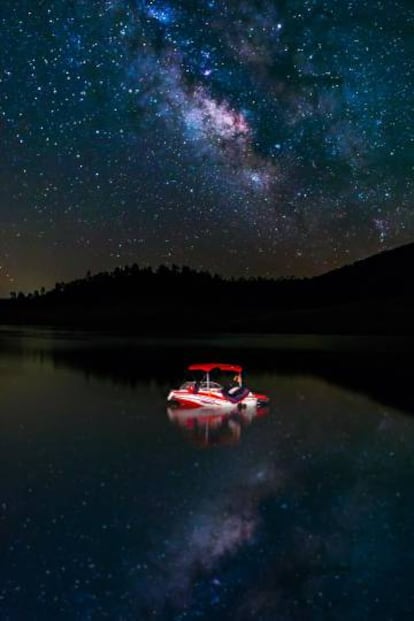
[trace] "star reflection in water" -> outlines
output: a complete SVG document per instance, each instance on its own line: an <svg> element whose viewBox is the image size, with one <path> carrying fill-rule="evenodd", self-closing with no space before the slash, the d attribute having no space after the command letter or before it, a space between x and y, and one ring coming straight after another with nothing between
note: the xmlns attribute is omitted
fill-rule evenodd
<svg viewBox="0 0 414 621"><path fill-rule="evenodd" d="M99 346L90 356L83 340L75 357L73 339L58 356L49 352L57 345L48 336L20 339L14 349L3 347L0 357L1 454L3 459L0 506L2 553L0 563L0 617L12 621L31 618L48 621L94 620L227 621L305 621L383 621L411 619L414 606L412 586L414 537L412 514L414 419L403 412L309 373L278 373L273 370L250 367L252 384L272 399L270 416L258 411L165 411L165 393L170 380L163 379L161 366L155 382L146 367L130 382L131 360L150 357L137 348L136 359L114 348L104 357Z"/></svg>

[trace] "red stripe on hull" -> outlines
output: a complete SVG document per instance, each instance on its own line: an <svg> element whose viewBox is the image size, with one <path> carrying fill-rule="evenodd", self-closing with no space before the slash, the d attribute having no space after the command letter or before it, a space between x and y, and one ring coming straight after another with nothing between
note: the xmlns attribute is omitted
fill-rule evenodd
<svg viewBox="0 0 414 621"><path fill-rule="evenodd" d="M200 404L193 401L189 401L181 398L174 397L174 401L178 402L177 403L180 408L188 409L192 409L199 408Z"/></svg>

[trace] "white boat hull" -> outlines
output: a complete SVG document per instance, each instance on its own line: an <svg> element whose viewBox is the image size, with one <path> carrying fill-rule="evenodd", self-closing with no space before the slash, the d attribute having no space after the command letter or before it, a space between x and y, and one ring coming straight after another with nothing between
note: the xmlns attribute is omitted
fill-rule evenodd
<svg viewBox="0 0 414 621"><path fill-rule="evenodd" d="M220 392L204 391L193 393L187 390L179 390L171 390L167 399L169 404L182 408L192 409L197 408L216 408L233 410L236 407L242 408L249 407L255 407L263 403L258 396L250 392L243 398L237 401L233 400Z"/></svg>

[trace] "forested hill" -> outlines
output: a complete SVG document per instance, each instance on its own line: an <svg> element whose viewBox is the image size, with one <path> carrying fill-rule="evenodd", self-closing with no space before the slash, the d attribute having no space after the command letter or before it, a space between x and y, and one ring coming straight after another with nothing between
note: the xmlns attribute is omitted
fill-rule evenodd
<svg viewBox="0 0 414 621"><path fill-rule="evenodd" d="M345 299L377 298L408 297L412 299L414 295L414 281L413 277L414 261L414 243L412 243L374 255L365 259L330 272L311 280L313 291L322 295L330 295L335 294L338 298Z"/></svg>
<svg viewBox="0 0 414 621"><path fill-rule="evenodd" d="M41 323L93 328L125 329L137 332L230 331L271 332L395 332L412 329L410 315L413 309L414 289L411 267L414 263L414 243L372 257L312 279L271 280L267 279L228 279L186 267L162 266L155 270L134 265L94 275L88 274L85 278L66 283L57 283L53 290L13 295L12 299L0 302L0 323Z"/></svg>

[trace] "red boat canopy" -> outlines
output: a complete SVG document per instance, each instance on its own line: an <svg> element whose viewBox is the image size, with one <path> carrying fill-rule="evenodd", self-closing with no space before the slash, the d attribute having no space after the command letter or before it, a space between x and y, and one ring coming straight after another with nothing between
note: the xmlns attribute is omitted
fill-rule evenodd
<svg viewBox="0 0 414 621"><path fill-rule="evenodd" d="M212 371L214 369L218 369L222 371L228 371L232 372L241 373L242 371L242 367L238 365L218 363L202 363L198 364L193 364L189 365L188 370L199 370L203 371L208 372Z"/></svg>

